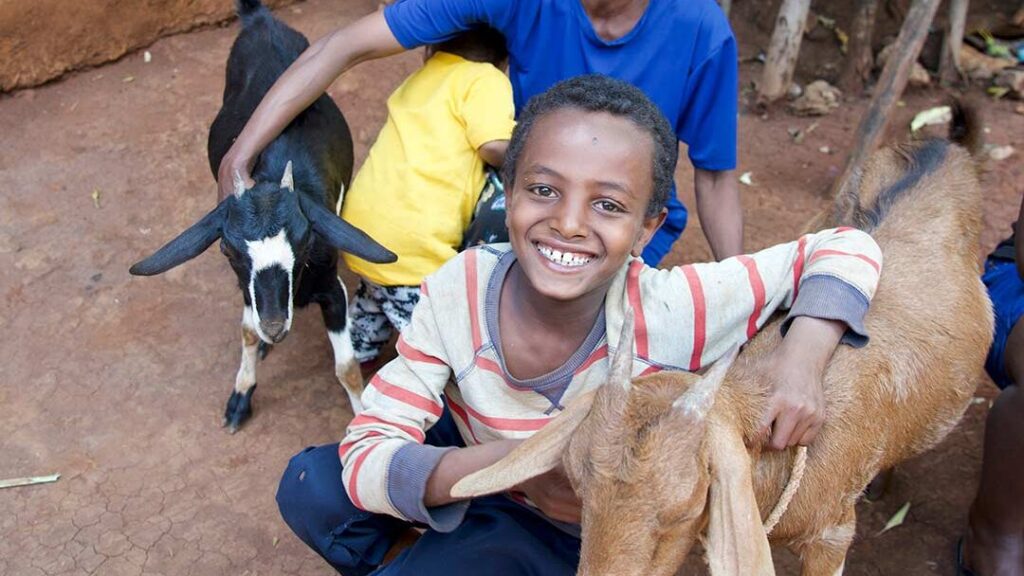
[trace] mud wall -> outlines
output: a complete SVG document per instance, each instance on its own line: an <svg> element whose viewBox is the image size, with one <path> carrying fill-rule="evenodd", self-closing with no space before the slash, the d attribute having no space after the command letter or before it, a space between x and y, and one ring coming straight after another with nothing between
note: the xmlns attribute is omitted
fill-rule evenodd
<svg viewBox="0 0 1024 576"><path fill-rule="evenodd" d="M131 51L150 44L160 37L204 25L228 20L234 16L233 0L0 0L0 92L38 85L72 70L101 64L118 58ZM265 4L274 7L290 4L297 0L265 0Z"/></svg>

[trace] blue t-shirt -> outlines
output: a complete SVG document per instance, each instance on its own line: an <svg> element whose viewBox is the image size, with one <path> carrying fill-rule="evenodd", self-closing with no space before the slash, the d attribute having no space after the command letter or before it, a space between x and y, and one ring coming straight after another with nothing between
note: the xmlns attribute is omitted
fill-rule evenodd
<svg viewBox="0 0 1024 576"><path fill-rule="evenodd" d="M442 42L477 24L487 24L504 33L510 56L509 73L518 112L531 97L572 76L589 73L600 73L629 82L644 91L669 119L679 139L689 146L689 158L695 167L713 171L734 169L736 162L738 79L736 42L727 20L714 0L652 0L631 32L609 43L596 34L580 0L404 0L386 7L384 15L393 34L406 49Z"/></svg>

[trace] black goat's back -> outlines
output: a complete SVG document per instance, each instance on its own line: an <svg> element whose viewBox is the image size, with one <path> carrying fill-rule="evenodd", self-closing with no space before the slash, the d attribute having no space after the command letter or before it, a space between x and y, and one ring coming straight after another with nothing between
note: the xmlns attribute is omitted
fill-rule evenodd
<svg viewBox="0 0 1024 576"><path fill-rule="evenodd" d="M222 107L211 126L208 142L208 159L215 179L222 159L260 102L275 82L310 44L305 37L274 17L270 11L254 0L240 0L238 4L242 28L232 47L228 60ZM353 165L352 140L346 121L335 103L325 93L294 119L258 158L252 174L257 181L279 180L288 161L294 162L296 187L333 208L339 189L350 184Z"/></svg>

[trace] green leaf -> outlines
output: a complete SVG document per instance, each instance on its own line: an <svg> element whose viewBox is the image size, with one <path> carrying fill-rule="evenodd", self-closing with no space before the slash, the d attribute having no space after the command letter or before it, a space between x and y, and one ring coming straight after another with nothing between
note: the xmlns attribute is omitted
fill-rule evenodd
<svg viewBox="0 0 1024 576"><path fill-rule="evenodd" d="M883 529L879 533L879 535L888 531L893 528L900 526L904 522L911 505L912 504L908 501L891 517Z"/></svg>

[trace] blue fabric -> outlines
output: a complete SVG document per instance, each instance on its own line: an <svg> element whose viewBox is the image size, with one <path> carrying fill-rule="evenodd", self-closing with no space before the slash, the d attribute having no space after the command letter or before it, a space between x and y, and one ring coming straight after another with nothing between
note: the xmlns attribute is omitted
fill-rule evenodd
<svg viewBox="0 0 1024 576"><path fill-rule="evenodd" d="M642 90L655 102L674 128L679 139L688 144L688 156L695 167L711 171L730 170L736 167L738 88L737 45L727 20L714 0L652 0L634 28L624 36L608 43L596 34L579 0L402 0L385 8L384 16L395 38L406 48L442 42L477 24L487 24L504 33L510 56L509 71L517 111L522 110L528 100L562 80L584 73L600 73L629 82ZM645 263L656 266L685 228L687 216L673 189L668 220L644 253Z"/></svg>
<svg viewBox="0 0 1024 576"><path fill-rule="evenodd" d="M377 569L392 544L411 524L390 516L366 512L355 507L347 496L342 481L342 469L336 443L306 449L292 458L280 482L277 500L282 517L295 534L340 573L349 576L379 575L456 576L480 574L483 565L489 575L504 576L542 574L575 574L579 558L580 541L528 509L500 496L477 499L471 503L463 521L453 532L443 533L430 530L386 567ZM464 446L448 409L426 435L426 443L435 446Z"/></svg>
<svg viewBox="0 0 1024 576"><path fill-rule="evenodd" d="M986 370L997 385L1003 390L1014 383L1005 369L1005 357L1007 341L1012 329L1024 314L1024 285L1018 273L1015 262L999 259L989 259L982 280L987 288L992 302L995 319L994 340L986 361Z"/></svg>

